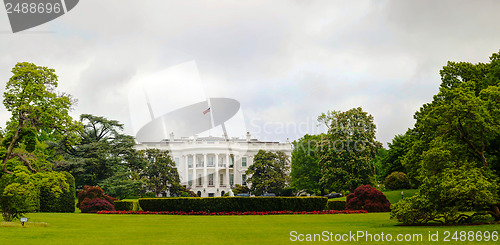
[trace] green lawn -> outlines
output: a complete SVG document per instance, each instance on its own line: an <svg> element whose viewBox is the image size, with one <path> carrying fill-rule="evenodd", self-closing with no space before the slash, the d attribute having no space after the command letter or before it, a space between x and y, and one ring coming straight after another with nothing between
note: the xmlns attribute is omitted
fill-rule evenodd
<svg viewBox="0 0 500 245"><path fill-rule="evenodd" d="M401 200L401 191L403 191L404 195L404 197L408 197L412 196L416 193L417 189L402 189L404 190L387 191L383 191L383 192L392 205L400 200ZM346 200L346 199L345 195L344 197L333 199L329 199L332 200Z"/></svg>
<svg viewBox="0 0 500 245"><path fill-rule="evenodd" d="M28 214L31 222L44 222L49 226L29 227L0 227L0 244L147 244L278 244L291 242L290 238L295 239L289 233L296 230L297 234L312 234L326 231L343 234L354 233L358 231L367 232L372 235L391 234L395 240L398 234L422 234L423 241L427 241L429 232L434 234L438 231L440 243L444 238L444 232L467 231L500 231L500 225L462 226L428 227L408 227L396 226L396 221L389 219L389 213L354 214L346 215L286 215L264 216L175 216L153 215L104 215L76 213L72 214L40 213ZM388 244L392 243L407 244L407 242L369 242L379 244ZM446 244L467 244L467 242L453 241ZM366 241L362 237L358 241ZM499 244L494 242L490 244Z"/></svg>

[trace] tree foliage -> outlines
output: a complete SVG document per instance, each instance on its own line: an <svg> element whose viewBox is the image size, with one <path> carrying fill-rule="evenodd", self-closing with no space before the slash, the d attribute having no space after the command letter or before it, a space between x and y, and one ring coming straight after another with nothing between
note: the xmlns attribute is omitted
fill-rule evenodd
<svg viewBox="0 0 500 245"><path fill-rule="evenodd" d="M58 159L48 147L47 142L63 140L68 144L73 144L78 140L75 133L80 128L80 124L72 119L68 114L74 101L69 94L60 93L55 90L58 84L56 76L53 69L38 66L25 62L16 64L12 71L13 75L6 84L3 103L12 116L2 135L0 150L0 155L2 159L2 174L0 174L0 206L5 220L11 220L17 218L25 212L40 211L60 200L61 194L71 191L70 185L71 179L65 174L52 171L52 162ZM66 210L65 205L74 208L74 191L72 191L70 201L58 204L56 212Z"/></svg>
<svg viewBox="0 0 500 245"><path fill-rule="evenodd" d="M496 220L500 220L500 214L495 216L495 204L499 202L498 195L499 154L500 130L500 53L494 53L490 59L490 63L449 62L440 72L442 82L438 94L434 96L433 101L423 106L415 115L416 122L413 131L415 137L402 163L411 178L415 178L421 185L416 195L396 206L392 216L405 223L422 223L433 221L452 223L470 221L472 216L458 213L462 210L473 210L478 212L492 207L490 211Z"/></svg>
<svg viewBox="0 0 500 245"><path fill-rule="evenodd" d="M254 157L253 164L246 170L246 175L250 176L246 181L251 184L250 191L256 195L261 195L265 193L280 193L288 186L290 181L289 172L290 166L288 156L283 152L279 151L275 153L268 151L260 150Z"/></svg>
<svg viewBox="0 0 500 245"><path fill-rule="evenodd" d="M339 191L340 190L348 190L352 192L354 189L361 185L370 183L370 177L374 175L375 169L373 163L374 159L379 148L381 148L381 143L375 140L375 130L376 126L373 122L373 117L359 108L354 108L344 112L335 111L327 113L326 120L329 125L329 129L325 139L321 142L318 153L322 177L320 181L321 185L326 189Z"/></svg>
<svg viewBox="0 0 500 245"><path fill-rule="evenodd" d="M412 130L408 130L405 134L395 136L391 143L387 143L389 148L386 153L381 159L382 172L380 173L381 177L385 178L390 174L396 171L406 173L406 171L402 163L404 157L412 146L413 135L412 134Z"/></svg>
<svg viewBox="0 0 500 245"><path fill-rule="evenodd" d="M321 176L322 178L319 162L318 152L321 141L325 138L325 133L320 135L306 135L297 141L293 141L293 149L291 161L291 187L299 191L304 190L308 193L317 195L326 194L325 191L320 184Z"/></svg>
<svg viewBox="0 0 500 245"><path fill-rule="evenodd" d="M115 120L111 120L101 116L96 116L88 114L83 114L79 117L83 127L78 133L79 139L79 143L73 146L69 145L64 141L60 142L58 148L65 160L60 162L55 169L68 171L74 175L77 188L81 188L85 185L93 186L105 184L107 187L111 183L125 186L117 187L122 189L138 185L130 177L130 172L136 170L141 167L142 162L138 160L138 156L136 152L133 148L135 142L132 136L121 134L124 125Z"/></svg>
<svg viewBox="0 0 500 245"><path fill-rule="evenodd" d="M13 75L7 83L4 95L3 103L6 108L12 115L7 127L7 131L2 144L6 146L6 152L2 160L3 171L12 174L13 172L7 169L7 161L13 157L17 157L22 160L31 171L36 172L38 171L32 168L31 163L22 153L15 153L14 151L19 142L34 142L40 137L60 139L64 138L68 145L77 141L75 134L80 125L71 118L68 114L74 101L69 95L63 93L59 93L55 90L58 85L57 80L57 76L52 69L45 67L37 66L34 64L25 62L16 64L12 71ZM24 145L35 145L33 143Z"/></svg>
<svg viewBox="0 0 500 245"><path fill-rule="evenodd" d="M145 178L148 188L154 192L157 197L163 192L167 191L171 194L176 195L180 190L180 179L175 163L172 159L168 151L162 151L158 149L148 149L139 152L140 156L145 160L146 160L147 164L143 171L142 170L141 175Z"/></svg>
<svg viewBox="0 0 500 245"><path fill-rule="evenodd" d="M399 172L395 171L386 177L384 183L386 188L391 190L406 189L410 188L410 184L406 174L402 172Z"/></svg>

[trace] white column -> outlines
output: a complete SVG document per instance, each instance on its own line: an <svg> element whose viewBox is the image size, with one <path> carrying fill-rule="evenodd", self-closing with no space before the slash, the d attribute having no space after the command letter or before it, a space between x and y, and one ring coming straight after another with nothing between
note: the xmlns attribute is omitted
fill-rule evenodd
<svg viewBox="0 0 500 245"><path fill-rule="evenodd" d="M182 158L184 162L185 170L184 177L185 177L184 181L185 181L187 187L189 184L189 174L188 159L187 160L188 156L187 155L183 155Z"/></svg>
<svg viewBox="0 0 500 245"><path fill-rule="evenodd" d="M229 188L230 187L229 182L229 157L230 157L229 153L227 154L226 155L226 160L225 158L226 163L225 167L226 173L226 184Z"/></svg>
<svg viewBox="0 0 500 245"><path fill-rule="evenodd" d="M197 159L196 158L196 154L193 154L193 182L192 184L194 189L197 185L197 178L196 167L196 163Z"/></svg>
<svg viewBox="0 0 500 245"><path fill-rule="evenodd" d="M219 171L218 173L219 169L219 154L216 153L215 156L215 167L214 180L214 184L216 188L219 188L220 187L219 178ZM218 192L217 194L219 194Z"/></svg>
<svg viewBox="0 0 500 245"><path fill-rule="evenodd" d="M203 169L203 186L206 190L208 183L207 166L207 154L205 154L207 153L203 154L204 158Z"/></svg>

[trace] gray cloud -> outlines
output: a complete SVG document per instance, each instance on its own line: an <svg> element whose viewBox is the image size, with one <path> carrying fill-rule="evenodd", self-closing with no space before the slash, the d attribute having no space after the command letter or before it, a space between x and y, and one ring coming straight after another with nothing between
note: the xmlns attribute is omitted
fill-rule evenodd
<svg viewBox="0 0 500 245"><path fill-rule="evenodd" d="M256 131L266 123L277 125L308 123L313 125L305 130L288 130L276 133L254 133L258 137L270 140L295 139L303 134L315 132L313 120L322 112L329 110L345 110L359 106L375 116L378 141L386 142L413 125L412 115L422 104L431 100L440 82L438 73L448 60L479 62L487 62L490 54L499 50L500 33L495 31L500 18L496 13L500 6L498 1L256 1L249 2L233 1L199 2L195 1L82 1L69 13L51 22L18 34L11 34L6 13L0 9L0 81L8 81L10 70L17 61L28 61L55 68L60 78L60 89L77 96L79 102L74 114L91 113L119 120L125 124L127 133L132 133L127 96L132 79L190 60L196 60L207 96L235 98L241 102L249 129ZM8 113L0 107L0 121L8 121Z"/></svg>

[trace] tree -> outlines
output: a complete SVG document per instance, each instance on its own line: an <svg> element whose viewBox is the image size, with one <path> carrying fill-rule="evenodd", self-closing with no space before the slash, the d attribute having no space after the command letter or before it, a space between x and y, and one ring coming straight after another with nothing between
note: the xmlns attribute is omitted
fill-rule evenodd
<svg viewBox="0 0 500 245"><path fill-rule="evenodd" d="M375 140L375 126L372 116L365 112L359 107L343 112L334 111L327 113L327 120L330 126L327 135L320 145L318 153L320 164L322 177L320 182L323 187L331 191L348 190L352 192L356 188L361 185L370 183L375 171L373 164L378 149L381 148L381 143Z"/></svg>
<svg viewBox="0 0 500 245"><path fill-rule="evenodd" d="M21 154L14 152L15 147L23 140L22 136L27 135L45 136L50 135L51 137L60 139L64 138L68 145L77 142L74 132L81 126L68 115L74 101L69 95L62 93L57 93L55 90L57 86L57 76L52 69L45 67L41 67L31 63L24 62L22 63L17 63L12 70L13 75L7 83L3 102L5 107L12 115L11 119L7 127L7 132L3 142L6 146L6 152L2 160L3 172L11 174L14 173L7 169L7 161L13 157L19 157L33 173L38 171L33 169L30 162ZM28 136L25 140L30 140Z"/></svg>
<svg viewBox="0 0 500 245"><path fill-rule="evenodd" d="M2 174L0 174L0 205L4 219L8 221L18 217L24 212L39 211L41 207L43 212L49 206L57 208L58 212L68 210L64 204L74 207L74 192L71 192L70 202L64 201L60 198L61 194L65 195L71 190L70 186L71 178L67 178L64 173L52 172L52 161L55 157L47 147L46 142L64 139L67 144L74 144L77 140L75 132L80 128L80 124L72 119L68 114L74 101L69 94L59 93L55 90L57 86L57 77L52 69L37 66L31 63L17 63L12 70L13 75L7 83L3 102L6 108L12 115L2 136L0 150L2 161ZM54 206L55 202L62 205ZM48 200L47 195L53 199Z"/></svg>
<svg viewBox="0 0 500 245"><path fill-rule="evenodd" d="M412 144L402 163L405 168L415 175L417 180L422 184L414 197L395 207L392 216L405 223L425 223L433 220L447 223L466 222L471 221L474 215L460 214L461 210L472 210L479 214L489 207L489 211L496 220L500 220L500 212L498 212L498 179L500 163L498 144L500 137L500 53L495 53L490 58L490 63L483 63L473 64L465 62L449 62L440 72L442 82L438 94L434 96L433 101L423 106L415 115L416 122L413 130L415 139Z"/></svg>
<svg viewBox="0 0 500 245"><path fill-rule="evenodd" d="M291 187L298 191L303 190L310 194L315 194L317 195L326 194L325 191L320 184L321 174L321 170L319 164L319 158L317 154L318 152L320 142L325 138L325 134L317 135L309 135L305 134L300 140L293 142L293 149L291 161Z"/></svg>
<svg viewBox="0 0 500 245"><path fill-rule="evenodd" d="M103 185L111 187L110 183L116 184L122 186L116 186L117 193L110 193L114 190L106 189L107 192L114 195L119 192L123 193L123 188L135 187L138 183L131 178L132 172L142 168L144 163L140 161L136 151L134 148L135 142L132 136L121 134L124 125L115 120L111 120L101 116L96 116L88 114L81 114L80 121L84 126L78 133L80 141L77 145L72 146L67 144L63 139L57 147L66 160L58 162L56 169L68 171L74 175L77 188L81 188L85 185L95 186L96 185ZM130 190L136 194L137 190Z"/></svg>
<svg viewBox="0 0 500 245"><path fill-rule="evenodd" d="M386 177L384 183L386 188L390 190L406 189L410 188L409 180L408 179L406 174L402 172L393 171L391 174Z"/></svg>
<svg viewBox="0 0 500 245"><path fill-rule="evenodd" d="M412 142L412 131L408 130L405 134L395 136L391 143L388 144L389 148L385 156L381 160L382 170L381 177L385 178L390 174L396 171L398 172L402 172L406 173L406 171L402 164L404 157L409 150L411 146Z"/></svg>
<svg viewBox="0 0 500 245"><path fill-rule="evenodd" d="M180 180L178 172L174 162L170 156L168 151L162 151L158 149L149 149L138 152L142 158L148 162L141 175L145 178L148 188L154 192L157 197L163 192L176 193L176 189L178 189Z"/></svg>
<svg viewBox="0 0 500 245"><path fill-rule="evenodd" d="M261 195L265 193L281 193L285 187L287 187L289 183L289 158L284 152L267 152L263 150L260 150L254 157L254 162L245 172L247 176L251 176L246 181L251 184L250 188L251 192L256 195Z"/></svg>

